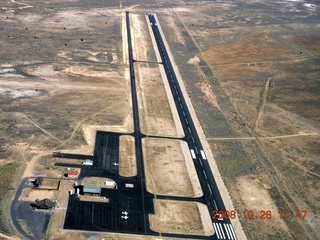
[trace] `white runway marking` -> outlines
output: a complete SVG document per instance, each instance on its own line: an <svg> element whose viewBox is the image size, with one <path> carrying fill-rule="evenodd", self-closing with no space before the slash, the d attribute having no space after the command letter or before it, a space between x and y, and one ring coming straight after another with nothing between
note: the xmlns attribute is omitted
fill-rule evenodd
<svg viewBox="0 0 320 240"><path fill-rule="evenodd" d="M204 161L205 160L207 159L205 154L203 150L200 150L200 152Z"/></svg>
<svg viewBox="0 0 320 240"><path fill-rule="evenodd" d="M193 149L190 149L190 153L191 153L193 159L196 159L196 156Z"/></svg>

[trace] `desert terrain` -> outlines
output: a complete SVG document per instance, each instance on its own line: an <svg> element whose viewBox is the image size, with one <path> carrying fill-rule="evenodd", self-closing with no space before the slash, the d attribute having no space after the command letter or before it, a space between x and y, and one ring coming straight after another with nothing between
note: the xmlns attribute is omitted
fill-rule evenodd
<svg viewBox="0 0 320 240"><path fill-rule="evenodd" d="M133 132L132 108L124 12L130 11L139 105L141 131L148 137L143 141L148 191L153 194L181 196L201 196L201 190L185 146L178 140L158 140L154 136L178 138L184 136L161 67L158 63L145 19L146 12L156 13L190 99L211 151L209 158L216 164L233 203L241 224L248 239L318 239L320 230L319 158L320 130L319 84L320 30L320 6L317 2L305 0L267 1L132 1L83 1L73 0L35 1L25 0L21 2L10 0L1 4L0 37L0 168L2 180L0 191L1 208L0 223L1 237L20 236L10 220L10 203L20 182L35 176L63 178L64 170L53 165L52 152L57 150L85 154L92 154L96 130L127 133ZM161 232L209 235L213 233L212 223L208 226L209 213L205 213L205 206L191 202L154 200L155 214L150 216L151 228L160 233L159 237L142 236L146 239L161 239ZM90 237L101 239L141 239L141 236L97 233L88 234L64 231L62 227L67 200L66 192L72 189L72 182L61 180L59 191L39 192L27 189L20 195L20 200L29 201L46 196L59 201L60 209L53 214L46 233L49 239L86 239ZM120 175L128 177L136 175L134 140L133 136L125 135L120 138ZM257 214L261 211L272 211L271 219L245 219L242 212L250 210ZM307 217L298 218L296 212L306 210ZM281 218L278 211L288 211L291 215ZM185 218L183 211L187 208L193 209ZM176 171L183 176L183 182L175 177ZM167 166L172 158L176 159L172 166ZM158 184L168 180L166 185Z"/></svg>

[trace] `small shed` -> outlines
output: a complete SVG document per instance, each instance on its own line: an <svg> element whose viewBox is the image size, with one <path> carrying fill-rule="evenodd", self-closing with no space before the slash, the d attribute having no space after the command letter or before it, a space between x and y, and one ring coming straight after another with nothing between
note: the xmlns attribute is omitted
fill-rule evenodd
<svg viewBox="0 0 320 240"><path fill-rule="evenodd" d="M89 159L85 159L82 163L84 165L93 165L93 161Z"/></svg>
<svg viewBox="0 0 320 240"><path fill-rule="evenodd" d="M101 188L102 184L101 181L93 180L84 180L83 189L83 191L84 195L88 195L99 196L101 193Z"/></svg>
<svg viewBox="0 0 320 240"><path fill-rule="evenodd" d="M35 200L36 206L39 209L50 209L55 207L55 203L49 199L46 198L42 200L37 199Z"/></svg>
<svg viewBox="0 0 320 240"><path fill-rule="evenodd" d="M79 172L77 171L69 171L68 174L68 178L78 178L79 174Z"/></svg>
<svg viewBox="0 0 320 240"><path fill-rule="evenodd" d="M116 183L116 182L112 180L110 181L111 180L107 181L106 180L105 184L107 188L115 188L117 184Z"/></svg>

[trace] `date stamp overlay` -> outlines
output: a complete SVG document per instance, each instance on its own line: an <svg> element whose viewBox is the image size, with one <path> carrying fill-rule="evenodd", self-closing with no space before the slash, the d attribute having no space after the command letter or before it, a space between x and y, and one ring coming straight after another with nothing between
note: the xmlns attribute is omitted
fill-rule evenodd
<svg viewBox="0 0 320 240"><path fill-rule="evenodd" d="M286 210L280 210L277 212L273 212L270 210L260 210L256 211L250 210L245 210L241 213L239 213L234 210L224 210L226 211L219 210L215 210L214 209L212 218L216 220L231 219L237 219L235 218L242 219L272 219L276 218L281 219L287 219L291 218L302 219L306 218L307 214L307 210L299 210L295 212L290 211Z"/></svg>

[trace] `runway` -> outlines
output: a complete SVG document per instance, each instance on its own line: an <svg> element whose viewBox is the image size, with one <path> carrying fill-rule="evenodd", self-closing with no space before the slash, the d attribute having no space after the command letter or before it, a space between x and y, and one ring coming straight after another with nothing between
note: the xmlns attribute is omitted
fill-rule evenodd
<svg viewBox="0 0 320 240"><path fill-rule="evenodd" d="M193 161L197 172L210 214L213 218L213 210L223 211L226 210L215 180L208 162L195 126L178 81L162 37L155 16L152 14L148 14L148 16L157 46L167 78L175 103L186 138ZM212 219L212 223L215 229L217 239L237 239L229 219L218 220Z"/></svg>

